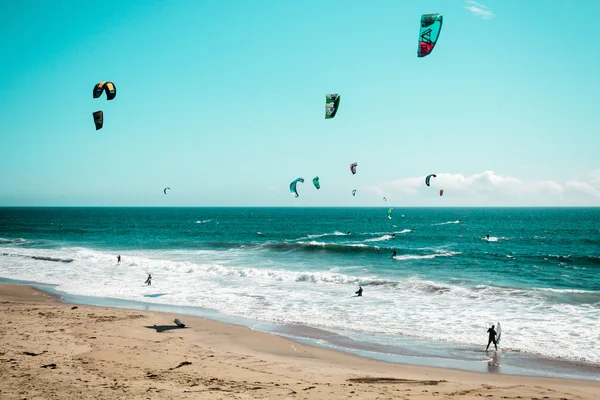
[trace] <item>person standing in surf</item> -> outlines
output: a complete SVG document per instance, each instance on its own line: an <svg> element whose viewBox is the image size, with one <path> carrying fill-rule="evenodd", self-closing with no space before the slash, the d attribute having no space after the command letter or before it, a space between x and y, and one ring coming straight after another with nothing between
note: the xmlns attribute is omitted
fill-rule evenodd
<svg viewBox="0 0 600 400"><path fill-rule="evenodd" d="M145 282L149 287L151 284L151 278L152 280L151 274L148 274L148 277L146 281Z"/></svg>
<svg viewBox="0 0 600 400"><path fill-rule="evenodd" d="M496 350L497 350L497 346L496 337L497 334L495 330L495 326L493 324L487 331L489 335L488 339L488 343L486 349L486 351L488 351L489 345L493 342L494 345Z"/></svg>
<svg viewBox="0 0 600 400"><path fill-rule="evenodd" d="M362 297L362 294L363 290L361 286L359 286L359 290L354 293L357 294L357 297Z"/></svg>

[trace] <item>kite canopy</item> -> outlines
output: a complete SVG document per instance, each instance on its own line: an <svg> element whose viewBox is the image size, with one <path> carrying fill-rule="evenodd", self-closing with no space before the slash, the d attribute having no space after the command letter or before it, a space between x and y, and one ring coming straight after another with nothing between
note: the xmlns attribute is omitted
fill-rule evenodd
<svg viewBox="0 0 600 400"><path fill-rule="evenodd" d="M93 112L94 124L95 122L96 130L97 130L101 129L103 126L103 111L100 110L100 111Z"/></svg>
<svg viewBox="0 0 600 400"><path fill-rule="evenodd" d="M164 187L164 194L166 195L167 194L167 190L171 190L171 188L170 187L166 187L165 189Z"/></svg>
<svg viewBox="0 0 600 400"><path fill-rule="evenodd" d="M355 189L353 190L352 191L352 195L355 196L357 190Z"/></svg>
<svg viewBox="0 0 600 400"><path fill-rule="evenodd" d="M391 220L392 216L393 208L389 208L388 211L387 215L389 220L390 218Z"/></svg>
<svg viewBox="0 0 600 400"><path fill-rule="evenodd" d="M356 174L357 162L355 162L350 165L350 169L353 175Z"/></svg>
<svg viewBox="0 0 600 400"><path fill-rule="evenodd" d="M340 95L338 94L327 94L326 97L326 113L325 117L326 119L330 119L334 118L338 110L340 101Z"/></svg>
<svg viewBox="0 0 600 400"><path fill-rule="evenodd" d="M296 188L298 182L303 183L304 183L304 179L300 177L291 182L290 187L290 192L296 196L294 197L298 197L299 195Z"/></svg>
<svg viewBox="0 0 600 400"><path fill-rule="evenodd" d="M433 176L434 178L438 177L434 174L432 174L428 175L425 179L425 182L427 186L430 186L430 180Z"/></svg>
<svg viewBox="0 0 600 400"><path fill-rule="evenodd" d="M443 18L441 14L424 14L421 18L421 24L419 38L418 57L424 57L430 54L437 42L441 31Z"/></svg>
<svg viewBox="0 0 600 400"><path fill-rule="evenodd" d="M312 181L314 186L315 186L316 189L320 189L319 177L317 175Z"/></svg>
<svg viewBox="0 0 600 400"><path fill-rule="evenodd" d="M441 197L442 195L443 197L444 190L442 189L439 191Z"/></svg>
<svg viewBox="0 0 600 400"><path fill-rule="evenodd" d="M111 82L100 82L94 86L93 93L93 98L99 98L102 94L103 91L106 92L107 100L111 100L115 98L116 94L116 89L115 85Z"/></svg>
<svg viewBox="0 0 600 400"><path fill-rule="evenodd" d="M387 202L387 198L385 197L383 197L383 200Z"/></svg>

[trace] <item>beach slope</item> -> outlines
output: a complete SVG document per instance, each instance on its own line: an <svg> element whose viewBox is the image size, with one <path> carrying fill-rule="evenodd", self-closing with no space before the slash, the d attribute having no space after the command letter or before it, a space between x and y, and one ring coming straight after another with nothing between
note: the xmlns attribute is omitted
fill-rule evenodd
<svg viewBox="0 0 600 400"><path fill-rule="evenodd" d="M150 399L393 399L589 399L600 399L600 383L594 382L475 373L444 369L391 364L299 344L277 336L256 332L244 327L198 318L168 314L63 304L57 298L26 286L0 284L0 399ZM177 328L173 321L177 317L186 324L186 328Z"/></svg>

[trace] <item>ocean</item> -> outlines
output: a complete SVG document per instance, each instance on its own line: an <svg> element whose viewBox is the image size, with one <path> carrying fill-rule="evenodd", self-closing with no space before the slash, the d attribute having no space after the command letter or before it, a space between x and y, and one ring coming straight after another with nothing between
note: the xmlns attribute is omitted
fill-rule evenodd
<svg viewBox="0 0 600 400"><path fill-rule="evenodd" d="M391 219L387 217L388 207L383 208L0 208L0 277L4 280L50 285L56 292L87 303L104 304L120 300L122 305L142 304L224 319L310 343L385 360L477 370L600 379L600 208L394 208ZM487 327L500 321L502 326L501 351L493 356L483 351L487 343ZM354 295L360 284L364 290L362 298ZM152 274L152 286L144 285L147 275Z"/></svg>

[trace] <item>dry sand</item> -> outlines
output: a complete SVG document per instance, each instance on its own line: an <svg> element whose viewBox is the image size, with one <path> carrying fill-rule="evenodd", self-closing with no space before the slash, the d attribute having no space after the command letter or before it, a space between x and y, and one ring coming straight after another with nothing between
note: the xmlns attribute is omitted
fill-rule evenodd
<svg viewBox="0 0 600 400"><path fill-rule="evenodd" d="M63 304L53 297L27 286L0 285L0 399L313 399L550 399L600 399L600 383L593 382L466 372L454 370L393 364L361 358L338 352L302 345L274 335L256 332L244 327L198 318L168 314ZM189 326L183 329L174 329L173 319L179 317Z"/></svg>

